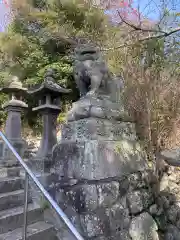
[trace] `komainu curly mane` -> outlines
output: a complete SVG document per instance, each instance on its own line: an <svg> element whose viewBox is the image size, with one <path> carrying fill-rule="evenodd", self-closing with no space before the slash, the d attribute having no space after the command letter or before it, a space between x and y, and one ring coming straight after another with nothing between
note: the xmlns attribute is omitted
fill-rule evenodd
<svg viewBox="0 0 180 240"><path fill-rule="evenodd" d="M89 45L81 45L75 49L74 73L74 77L78 88L80 92L80 96L99 94L97 93L102 92L108 93L108 82L111 78L112 77L109 71L107 66L103 60L100 53L100 50L96 47Z"/></svg>

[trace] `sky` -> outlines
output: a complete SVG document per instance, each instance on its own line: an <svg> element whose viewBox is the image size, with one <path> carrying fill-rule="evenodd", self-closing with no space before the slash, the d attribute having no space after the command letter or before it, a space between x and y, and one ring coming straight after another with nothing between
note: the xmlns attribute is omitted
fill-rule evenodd
<svg viewBox="0 0 180 240"><path fill-rule="evenodd" d="M162 0L135 0L133 5L137 8L139 4L140 7L140 11L144 13L147 17L153 20L157 20L159 18L159 14L162 9ZM164 1L168 3L167 4L166 8L171 10L172 11L180 11L180 0L170 0L168 1Z"/></svg>
<svg viewBox="0 0 180 240"><path fill-rule="evenodd" d="M9 16L10 10L8 6L4 3L4 0L0 0L0 30L1 32L4 31L6 26L9 21ZM6 0L6 3L9 4L9 0Z"/></svg>
<svg viewBox="0 0 180 240"><path fill-rule="evenodd" d="M157 21L160 17L160 13L162 9L162 0L132 0L133 4L132 5L134 9L139 9L143 16L151 20ZM168 0L164 2L167 2L168 4L166 7L166 8L171 10L172 11L179 11L180 13L180 0Z"/></svg>

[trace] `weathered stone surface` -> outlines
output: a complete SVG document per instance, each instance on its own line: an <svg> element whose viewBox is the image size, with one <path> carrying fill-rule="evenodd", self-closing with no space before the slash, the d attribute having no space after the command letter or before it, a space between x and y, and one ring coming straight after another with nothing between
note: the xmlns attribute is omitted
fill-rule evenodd
<svg viewBox="0 0 180 240"><path fill-rule="evenodd" d="M16 177L20 176L20 169L22 168L18 167L9 167L11 168L7 168L7 176L10 177Z"/></svg>
<svg viewBox="0 0 180 240"><path fill-rule="evenodd" d="M177 228L180 229L180 218L176 223Z"/></svg>
<svg viewBox="0 0 180 240"><path fill-rule="evenodd" d="M93 240L109 240L109 238L110 237L106 236L101 235L101 236L90 238Z"/></svg>
<svg viewBox="0 0 180 240"><path fill-rule="evenodd" d="M70 140L74 141L75 140L79 141L86 140L117 140L125 139L130 140L136 140L137 138L135 130L135 125L134 123L126 122L120 122L94 118L89 118L85 120L79 120L74 122L70 122L64 125L62 129L62 139L65 140Z"/></svg>
<svg viewBox="0 0 180 240"><path fill-rule="evenodd" d="M140 212L144 209L147 209L152 203L153 202L152 193L146 190L142 189L143 190L135 191L134 191L128 194L127 197L128 202L130 210L132 214L136 214Z"/></svg>
<svg viewBox="0 0 180 240"><path fill-rule="evenodd" d="M168 187L171 193L172 193L176 195L178 195L179 191L179 185L175 183L168 180Z"/></svg>
<svg viewBox="0 0 180 240"><path fill-rule="evenodd" d="M180 231L175 226L171 225L169 225L165 234L165 238L163 239L168 240L180 240Z"/></svg>
<svg viewBox="0 0 180 240"><path fill-rule="evenodd" d="M135 191L133 192L128 194L127 197L128 202L131 213L134 214L141 212L143 209L143 201L142 196L140 191Z"/></svg>
<svg viewBox="0 0 180 240"><path fill-rule="evenodd" d="M150 205L152 205L154 201L153 194L151 190L150 189L146 190L147 189L142 189L141 192L142 193L143 205L144 209L148 209Z"/></svg>
<svg viewBox="0 0 180 240"><path fill-rule="evenodd" d="M76 209L79 213L88 212L90 212L94 210L98 207L98 193L96 185L85 185L81 186L74 188L66 193L67 196L71 203Z"/></svg>
<svg viewBox="0 0 180 240"><path fill-rule="evenodd" d="M163 231L161 232L165 232L167 229L168 221L164 211L163 211L161 215L159 216L155 216L154 218L158 226L158 230Z"/></svg>
<svg viewBox="0 0 180 240"><path fill-rule="evenodd" d="M43 128L42 137L39 148L36 155L35 159L43 161L44 160L45 162L47 157L49 161L51 159L52 151L53 146L57 143L56 128L56 120L60 110L54 111L56 110L46 107L48 108L43 111L41 110L40 112L42 115Z"/></svg>
<svg viewBox="0 0 180 240"><path fill-rule="evenodd" d="M127 194L130 186L130 183L128 179L127 178L123 179L120 183L120 195L123 196Z"/></svg>
<svg viewBox="0 0 180 240"><path fill-rule="evenodd" d="M170 173L170 176L168 173L168 179L170 182L179 183L179 178L178 174L179 176L178 172L176 175L176 171L174 171Z"/></svg>
<svg viewBox="0 0 180 240"><path fill-rule="evenodd" d="M170 195L172 194L168 194L165 192L161 192L162 195L159 196L157 200L158 205L164 209L169 209L170 206L173 202L173 196ZM165 194L163 196L163 193Z"/></svg>
<svg viewBox="0 0 180 240"><path fill-rule="evenodd" d="M68 121L71 122L76 120L77 121L81 119L95 118L104 119L115 120L119 121L120 120L126 122L131 122L132 120L124 109L123 104L122 106L122 101L117 103L118 102L113 102L109 97L105 95L98 96L90 95L92 96L89 95L82 98L78 101L74 103L73 104L72 109L68 112L67 117Z"/></svg>
<svg viewBox="0 0 180 240"><path fill-rule="evenodd" d="M103 179L113 177L120 177L131 173L135 171L145 170L147 166L146 157L141 150L139 145L135 142L130 141L126 140L118 141L99 141L95 140L93 141L85 141L77 142L67 141L63 141L58 145L54 149L54 155L53 160L55 164L55 171L62 177L66 178L87 179L91 180L96 179Z"/></svg>
<svg viewBox="0 0 180 240"><path fill-rule="evenodd" d="M115 203L119 195L119 183L114 181L113 181L109 183L105 183L97 186L98 194L98 205L101 206L106 207L110 206L114 203Z"/></svg>
<svg viewBox="0 0 180 240"><path fill-rule="evenodd" d="M137 188L141 188L145 187L145 184L146 186L145 180L144 180L142 175L144 175L140 172L136 172L128 176L128 179L130 186L131 189Z"/></svg>
<svg viewBox="0 0 180 240"><path fill-rule="evenodd" d="M167 211L167 216L170 222L174 224L176 224L178 220L180 217L180 210L179 206L175 205L172 205Z"/></svg>
<svg viewBox="0 0 180 240"><path fill-rule="evenodd" d="M160 182L160 187L159 185L160 191L163 191L168 188L169 183L168 179L168 175L166 174L164 174Z"/></svg>
<svg viewBox="0 0 180 240"><path fill-rule="evenodd" d="M153 204L149 209L150 214L153 215L157 215L157 216L161 214L162 213L162 209L159 209L157 204Z"/></svg>
<svg viewBox="0 0 180 240"><path fill-rule="evenodd" d="M45 221L39 221L41 222L36 222L28 226L28 238L33 240L37 239L50 240L48 239L54 240L58 240L56 236L56 232L52 225L44 222ZM13 231L10 231L6 233L0 235L0 239L6 239L6 240L10 239L21 240L22 238L22 228L18 228Z"/></svg>
<svg viewBox="0 0 180 240"><path fill-rule="evenodd" d="M160 155L162 158L163 159L170 165L173 166L178 166L179 168L180 164L180 149L178 148L170 150L165 150L160 153Z"/></svg>
<svg viewBox="0 0 180 240"><path fill-rule="evenodd" d="M124 229L128 229L130 222L129 210L128 208L124 208L121 204L122 203L118 203L114 205L113 205L109 211L108 213L109 217L110 225L111 230L115 232Z"/></svg>
<svg viewBox="0 0 180 240"><path fill-rule="evenodd" d="M81 233L82 231L80 216L79 215L73 207L68 205L64 210L65 213L69 218L78 231Z"/></svg>
<svg viewBox="0 0 180 240"><path fill-rule="evenodd" d="M112 235L114 236L109 237L108 240L131 240L131 238L127 230L121 230L121 231L115 234ZM97 240L99 240L98 238Z"/></svg>
<svg viewBox="0 0 180 240"><path fill-rule="evenodd" d="M129 233L132 239L133 240L159 240L159 238L157 232L158 228L156 223L150 215L146 212L145 212L132 219L130 226Z"/></svg>
<svg viewBox="0 0 180 240"><path fill-rule="evenodd" d="M120 232L117 238L115 238L115 240L131 240L130 236L129 236L129 233L126 230L124 230ZM114 239L113 240L114 240Z"/></svg>
<svg viewBox="0 0 180 240"><path fill-rule="evenodd" d="M110 231L108 219L104 211L100 209L96 213L92 214L81 215L80 217L82 226L85 233L88 237L94 237L99 235L103 235L106 236L110 235Z"/></svg>
<svg viewBox="0 0 180 240"><path fill-rule="evenodd" d="M18 162L16 158L12 152L7 146L7 145L1 142L2 140L0 142L1 147L0 150L0 160L2 164L6 167L16 166ZM26 148L26 142L24 140L15 138L16 139L9 138L8 139L19 155L22 157L24 156L24 152Z"/></svg>
<svg viewBox="0 0 180 240"><path fill-rule="evenodd" d="M9 110L8 113L8 117L7 117L5 130L7 138L10 139L14 139L21 140L21 112L22 110L18 108L20 107L14 108L16 107L12 108L9 107L8 110Z"/></svg>

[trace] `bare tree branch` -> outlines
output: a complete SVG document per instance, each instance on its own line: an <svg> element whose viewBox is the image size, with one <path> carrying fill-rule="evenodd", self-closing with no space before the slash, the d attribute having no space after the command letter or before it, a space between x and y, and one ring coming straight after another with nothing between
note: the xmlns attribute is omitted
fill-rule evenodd
<svg viewBox="0 0 180 240"><path fill-rule="evenodd" d="M161 30L149 29L147 29L143 28L139 26L137 26L133 24L126 21L121 15L119 11L117 11L119 16L120 17L122 22L123 22L130 27L137 31L147 32L162 33L164 34L167 33Z"/></svg>
<svg viewBox="0 0 180 240"><path fill-rule="evenodd" d="M132 46L138 43L139 42L141 42L153 39L158 39L162 38L167 37L178 32L180 32L180 27L178 28L176 28L171 31L167 32L162 33L164 34L159 34L145 37L138 40L137 42L133 43L131 42L125 43L116 47L111 48L101 49L101 51L107 51L114 50L130 46Z"/></svg>

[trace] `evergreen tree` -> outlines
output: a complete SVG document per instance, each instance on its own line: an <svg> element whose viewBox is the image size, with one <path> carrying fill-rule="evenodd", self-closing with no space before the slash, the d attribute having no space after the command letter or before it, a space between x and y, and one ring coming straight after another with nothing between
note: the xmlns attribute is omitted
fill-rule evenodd
<svg viewBox="0 0 180 240"><path fill-rule="evenodd" d="M66 105L77 99L78 95L74 82L72 74L72 59L71 57L73 49L81 38L86 40L84 41L92 41L98 44L105 43L108 38L107 30L108 22L102 11L98 7L93 7L90 3L86 3L82 0L45 0L16 0L12 6L14 15L13 21L9 26L8 31L0 34L0 65L1 69L0 78L0 84L3 85L10 79L9 75L14 75L18 76L25 86L33 85L42 81L45 72L47 68L53 68L57 70L57 74L56 78L58 83L63 86L72 89L72 94L68 95L64 102L64 110ZM4 97L1 97L0 102L4 101Z"/></svg>

